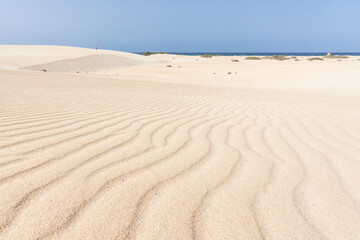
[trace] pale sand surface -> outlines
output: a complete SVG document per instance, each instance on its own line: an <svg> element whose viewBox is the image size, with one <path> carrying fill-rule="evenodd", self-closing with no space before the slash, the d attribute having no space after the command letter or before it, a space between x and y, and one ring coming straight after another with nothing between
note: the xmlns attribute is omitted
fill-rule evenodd
<svg viewBox="0 0 360 240"><path fill-rule="evenodd" d="M163 55L146 57L120 52L63 47L19 46L0 46L0 144L0 239L72 239L169 239L173 240L256 239L290 239L359 240L360 235L360 62L357 57L341 60L307 61L307 57L298 57L303 61L246 60L242 57L215 57L208 59L198 57Z"/></svg>

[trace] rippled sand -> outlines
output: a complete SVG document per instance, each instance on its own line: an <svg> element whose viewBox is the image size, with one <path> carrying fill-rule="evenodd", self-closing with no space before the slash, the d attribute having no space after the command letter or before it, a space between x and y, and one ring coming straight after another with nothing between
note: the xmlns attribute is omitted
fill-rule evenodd
<svg viewBox="0 0 360 240"><path fill-rule="evenodd" d="M220 239L272 239L277 240L302 239L360 240L360 63L355 56L342 61L332 60L310 62L303 56L299 62L291 60L281 62L273 60L249 61L243 57L215 57L208 59L197 57L158 55L147 57L118 52L61 47L0 46L0 144L0 239L145 239L211 240ZM231 62L235 58L240 62Z"/></svg>

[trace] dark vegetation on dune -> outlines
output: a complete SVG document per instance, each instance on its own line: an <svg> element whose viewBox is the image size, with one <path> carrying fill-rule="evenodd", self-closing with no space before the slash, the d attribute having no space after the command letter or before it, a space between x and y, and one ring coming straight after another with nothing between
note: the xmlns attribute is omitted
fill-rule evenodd
<svg viewBox="0 0 360 240"><path fill-rule="evenodd" d="M167 54L164 52L152 52L148 51L144 53L144 56L149 56L159 54Z"/></svg>
<svg viewBox="0 0 360 240"><path fill-rule="evenodd" d="M314 57L312 58L308 58L308 61L322 61L325 59L318 57Z"/></svg>
<svg viewBox="0 0 360 240"><path fill-rule="evenodd" d="M324 56L324 58L329 59L345 59L349 58L349 56L341 55L331 55L327 56Z"/></svg>
<svg viewBox="0 0 360 240"><path fill-rule="evenodd" d="M274 59L280 61L287 60L291 59L290 58L283 55L274 55L273 58Z"/></svg>
<svg viewBox="0 0 360 240"><path fill-rule="evenodd" d="M246 57L245 60L261 60L261 58L260 57L250 56L251 57Z"/></svg>
<svg viewBox="0 0 360 240"><path fill-rule="evenodd" d="M262 59L273 60L281 61L293 59L297 59L297 58L293 56L291 57L287 57L284 55L274 55L272 56L266 56L262 57Z"/></svg>
<svg viewBox="0 0 360 240"><path fill-rule="evenodd" d="M201 57L206 58L211 58L214 56L210 54L204 54L202 55L201 56Z"/></svg>
<svg viewBox="0 0 360 240"><path fill-rule="evenodd" d="M302 61L296 56L292 56L278 55L275 55L271 56L266 56L262 57L262 59L267 60L273 60L282 61L287 60Z"/></svg>

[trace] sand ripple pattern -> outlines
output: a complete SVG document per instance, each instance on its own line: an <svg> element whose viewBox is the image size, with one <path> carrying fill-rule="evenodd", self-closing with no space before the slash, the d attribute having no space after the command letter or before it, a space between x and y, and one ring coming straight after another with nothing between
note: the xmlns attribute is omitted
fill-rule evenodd
<svg viewBox="0 0 360 240"><path fill-rule="evenodd" d="M45 80L39 73L39 78L31 79L31 91L23 87L30 84L28 79L17 78L1 81L0 104L0 239L10 240L17 239L107 239L186 240L242 239L250 240L275 239L360 240L360 110L360 101L339 96L319 95L281 91L202 86L107 79L63 76L64 81L58 81L56 76Z"/></svg>

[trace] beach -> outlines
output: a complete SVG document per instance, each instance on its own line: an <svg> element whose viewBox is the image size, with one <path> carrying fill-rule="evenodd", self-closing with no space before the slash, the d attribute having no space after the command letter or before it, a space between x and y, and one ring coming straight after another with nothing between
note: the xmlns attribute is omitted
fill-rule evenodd
<svg viewBox="0 0 360 240"><path fill-rule="evenodd" d="M19 239L70 239L213 240L217 239L242 240L273 239L279 240L302 239L360 240L360 56L309 61L310 56L301 56L282 61L274 59L246 60L246 56L214 56L210 58L167 54L155 54L148 56L116 51L54 46L20 46L0 45L0 239L8 240Z"/></svg>

